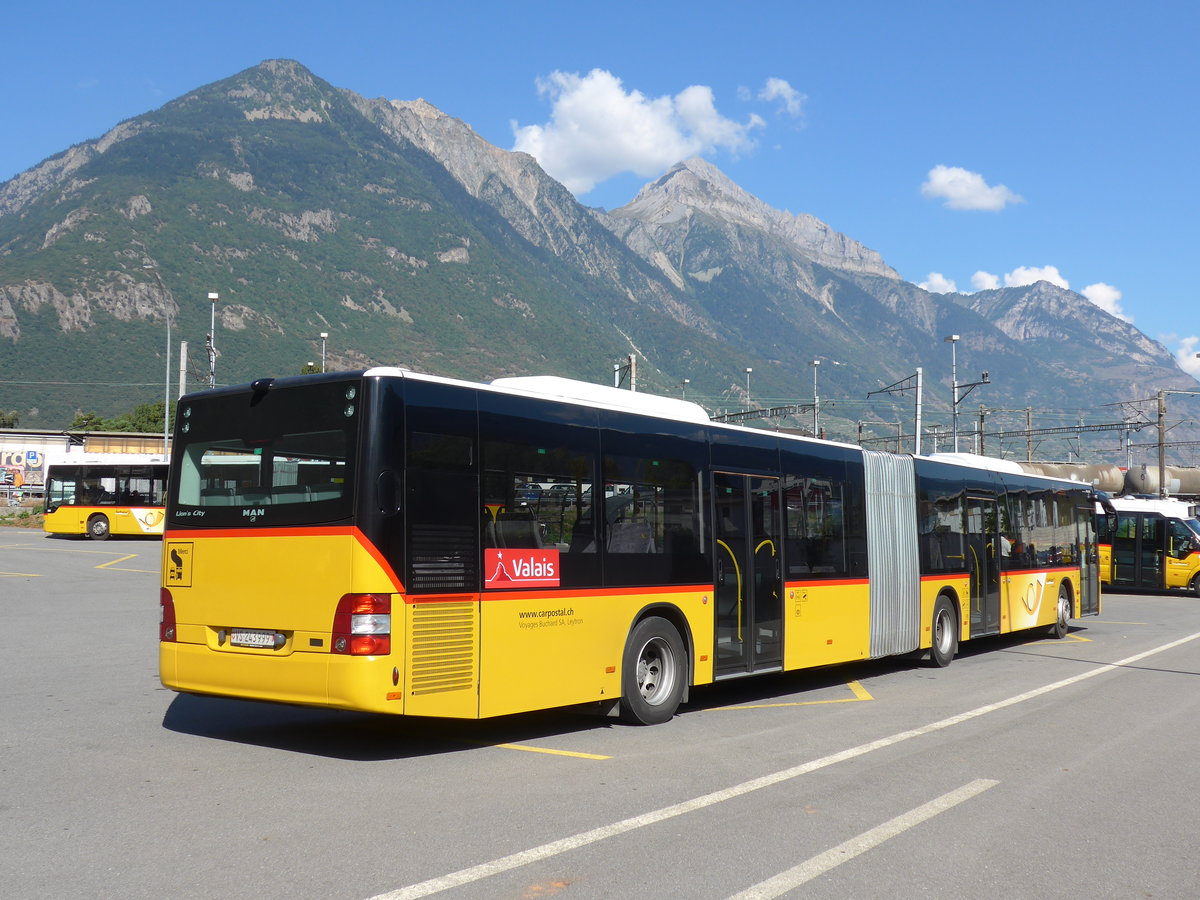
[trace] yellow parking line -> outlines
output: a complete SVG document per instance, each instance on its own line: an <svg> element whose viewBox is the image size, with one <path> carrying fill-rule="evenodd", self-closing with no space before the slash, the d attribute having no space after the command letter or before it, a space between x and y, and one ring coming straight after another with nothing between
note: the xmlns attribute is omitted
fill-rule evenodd
<svg viewBox="0 0 1200 900"><path fill-rule="evenodd" d="M539 753L577 758L595 760L606 760L611 758L610 756L591 754L579 752L549 749L517 744L504 743L500 744L484 745L507 749L511 749Z"/></svg>
<svg viewBox="0 0 1200 900"><path fill-rule="evenodd" d="M0 571L0 576L27 577L41 577L41 573L32 573L10 572L6 572Z"/></svg>
<svg viewBox="0 0 1200 900"><path fill-rule="evenodd" d="M94 549L89 550L79 549L45 548L20 545L0 545L0 549L17 549L47 552L59 552L78 553L96 555L112 555L115 551ZM145 574L159 574L159 569L148 570L122 567L114 569L120 563L133 559L139 558L141 554L128 554L95 566L98 569L107 569L112 568L116 571L121 571ZM27 574L25 573L0 573L1 574Z"/></svg>
<svg viewBox="0 0 1200 900"><path fill-rule="evenodd" d="M769 708L789 707L870 701L874 699L857 681L853 681L846 683L855 697L820 700L748 705L723 707L728 710L741 710Z"/></svg>
<svg viewBox="0 0 1200 900"><path fill-rule="evenodd" d="M1063 638L1049 638L1030 642L1029 646L1044 645L1059 645L1066 641L1083 642L1092 642L1092 639L1080 635L1072 634L1068 634Z"/></svg>
<svg viewBox="0 0 1200 900"><path fill-rule="evenodd" d="M148 570L121 567L116 569L117 564L132 559L138 558L140 554L132 554L95 566L98 569L111 569L115 571L119 571L149 574L160 574L160 569Z"/></svg>
<svg viewBox="0 0 1200 900"><path fill-rule="evenodd" d="M858 700L873 700L873 697L863 688L861 684L856 681L848 682L848 685Z"/></svg>

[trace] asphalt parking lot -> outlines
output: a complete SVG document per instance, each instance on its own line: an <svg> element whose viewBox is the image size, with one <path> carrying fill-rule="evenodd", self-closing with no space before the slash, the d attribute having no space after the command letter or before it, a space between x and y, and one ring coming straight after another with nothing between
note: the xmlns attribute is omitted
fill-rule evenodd
<svg viewBox="0 0 1200 900"><path fill-rule="evenodd" d="M1105 595L1103 616L1076 621L1062 642L1026 636L976 641L946 670L893 660L728 683L694 691L691 703L667 725L640 729L566 711L465 722L391 718L178 695L161 688L156 669L159 542L142 540L95 543L0 527L0 609L6 646L0 657L0 775L0 885L12 897L306 897L599 898L651 893L663 898L972 896L995 897L1195 897L1198 791L1191 776L1200 732L1200 601L1185 594Z"/></svg>

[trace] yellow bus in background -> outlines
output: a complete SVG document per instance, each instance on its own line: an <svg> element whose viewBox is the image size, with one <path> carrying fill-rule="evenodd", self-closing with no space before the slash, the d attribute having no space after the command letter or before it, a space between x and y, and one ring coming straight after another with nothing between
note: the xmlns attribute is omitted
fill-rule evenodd
<svg viewBox="0 0 1200 900"><path fill-rule="evenodd" d="M64 457L48 464L45 478L44 499L44 530L50 534L85 535L93 540L102 541L113 535L128 536L162 536L168 465L161 456L130 454L108 454L76 458Z"/></svg>
<svg viewBox="0 0 1200 900"><path fill-rule="evenodd" d="M915 457L715 422L696 403L554 378L512 378L479 385L386 367L357 372L263 379L185 396L178 405L163 549L159 662L162 684L180 692L407 715L477 718L588 704L643 725L668 721L695 686L752 675L921 652L936 666L949 665L962 641L1028 629L1065 637L1070 619L1100 611L1091 486L1024 473L998 460Z"/></svg>
<svg viewBox="0 0 1200 900"><path fill-rule="evenodd" d="M1157 589L1183 589L1200 597L1200 506L1195 501L1176 498L1114 497L1106 500L1097 510L1097 521L1102 584Z"/></svg>

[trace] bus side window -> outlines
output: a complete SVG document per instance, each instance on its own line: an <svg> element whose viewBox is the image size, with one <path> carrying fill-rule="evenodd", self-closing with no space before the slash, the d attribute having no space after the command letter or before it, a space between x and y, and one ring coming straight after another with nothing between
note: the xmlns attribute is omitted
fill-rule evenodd
<svg viewBox="0 0 1200 900"><path fill-rule="evenodd" d="M1178 559L1185 559L1193 549L1190 530L1181 522L1172 520L1169 538L1169 552L1172 557Z"/></svg>

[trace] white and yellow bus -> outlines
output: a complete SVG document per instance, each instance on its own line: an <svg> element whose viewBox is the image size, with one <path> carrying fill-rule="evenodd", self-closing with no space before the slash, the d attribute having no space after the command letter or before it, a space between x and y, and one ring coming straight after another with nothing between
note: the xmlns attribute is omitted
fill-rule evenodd
<svg viewBox="0 0 1200 900"><path fill-rule="evenodd" d="M1174 498L1113 497L1097 509L1101 580L1103 584L1154 589L1183 589L1200 596L1200 505L1192 501Z"/></svg>
<svg viewBox="0 0 1200 900"><path fill-rule="evenodd" d="M848 445L711 422L696 404L552 378L502 379L486 386L379 367L368 371L269 379L190 395L179 401L163 551L160 644L161 680L176 691L405 715L481 718L568 705L598 704L634 723L670 720L693 687L737 677L924 651L935 666L949 665L961 641L1029 629L1065 636L1070 618L1099 612L1092 491L1080 483L1023 474L980 459L964 462L879 453Z"/></svg>
<svg viewBox="0 0 1200 900"><path fill-rule="evenodd" d="M94 540L107 540L111 535L132 536L161 536L163 532L164 510L168 466L163 457L137 454L97 454L84 457L66 457L48 464L44 481L44 530L50 534L85 535Z"/></svg>

